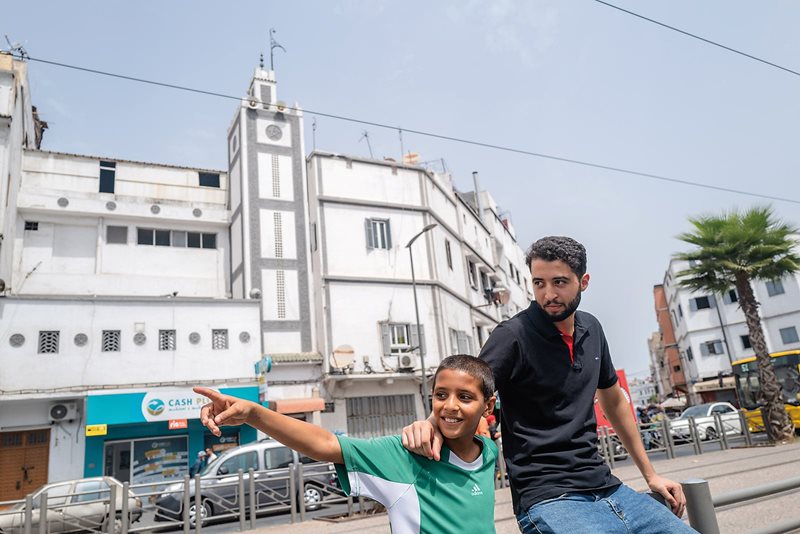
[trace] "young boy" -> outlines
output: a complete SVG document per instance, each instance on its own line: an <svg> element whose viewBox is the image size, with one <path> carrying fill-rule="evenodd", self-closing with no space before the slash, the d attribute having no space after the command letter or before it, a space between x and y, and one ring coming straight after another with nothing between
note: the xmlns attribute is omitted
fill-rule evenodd
<svg viewBox="0 0 800 534"><path fill-rule="evenodd" d="M220 435L220 426L247 424L261 430L285 445L317 460L334 462L343 489L346 493L372 498L387 507L392 530L395 534L428 533L471 533L482 534L494 532L494 470L498 449L489 439L474 435L481 417L492 413L495 402L492 372L486 363L472 356L458 355L444 358L433 379L432 415L445 440L440 462L407 452L398 436L387 436L368 440L336 436L323 428L277 413L252 402L221 394L210 389L198 387L193 390L213 401L202 408L201 421L214 435Z"/></svg>

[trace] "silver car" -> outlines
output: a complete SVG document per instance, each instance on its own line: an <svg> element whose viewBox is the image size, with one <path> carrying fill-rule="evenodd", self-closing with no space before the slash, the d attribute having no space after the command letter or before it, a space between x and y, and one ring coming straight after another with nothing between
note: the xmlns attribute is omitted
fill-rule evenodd
<svg viewBox="0 0 800 534"><path fill-rule="evenodd" d="M670 422L670 430L674 440L687 442L690 438L689 417L694 419L698 435L701 440L710 440L717 439L718 435L714 420L714 414L720 414L723 428L726 435L733 434L738 434L742 432L738 410L728 402L716 402L692 406L688 408L677 418Z"/></svg>
<svg viewBox="0 0 800 534"><path fill-rule="evenodd" d="M42 487L32 494L31 531L37 531L42 515L46 518L48 532L53 533L80 532L90 530L109 531L109 521L113 521L113 532L121 531L121 512L123 500L123 486L119 481L111 477L93 477L74 480L50 483ZM0 534L18 534L24 532L26 512L25 502L16 505L9 510L0 510ZM142 514L142 502L130 491L128 497L128 508L132 522L138 521ZM112 514L110 511L110 486L116 487L116 505ZM41 505L42 497L46 492L47 498L46 512L42 514Z"/></svg>

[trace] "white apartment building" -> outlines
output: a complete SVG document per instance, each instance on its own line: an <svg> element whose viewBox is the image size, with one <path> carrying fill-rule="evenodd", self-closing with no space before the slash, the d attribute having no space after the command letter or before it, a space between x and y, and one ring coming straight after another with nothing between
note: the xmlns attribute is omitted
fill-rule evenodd
<svg viewBox="0 0 800 534"><path fill-rule="evenodd" d="M670 263L663 282L669 305L670 315L681 356L686 365L686 376L693 384L693 393L705 401L724 400L735 402L734 380L731 374L731 363L754 355L750 342L743 312L737 303L738 297L734 288L722 295L713 295L701 292L693 292L677 285L677 273L688 268L688 262L673 259ZM774 352L800 348L800 284L795 274L779 280L753 282L753 290L758 301L768 350Z"/></svg>
<svg viewBox="0 0 800 534"><path fill-rule="evenodd" d="M21 497L45 482L106 473L136 483L181 477L188 471L189 457L205 446L222 447L256 438L251 428L236 431L216 440L196 420L201 402L191 391L191 385L208 384L242 397L259 398L253 365L261 356L258 301L230 298L229 180L224 172L39 150L24 63L0 53L0 122L0 166L6 179L0 181L0 198L3 209L0 248L0 463L0 501Z"/></svg>
<svg viewBox="0 0 800 534"><path fill-rule="evenodd" d="M410 420L424 417L420 389L423 371L429 379L443 357L459 353L477 354L493 326L528 306L532 298L528 273L510 221L499 218L496 204L488 193L482 193L479 207L472 198L456 192L448 175L388 160L380 161L315 151L307 158L307 166L315 320L325 372L324 387L331 404L322 417L327 427L361 437L397 432ZM407 243L428 225L437 225L413 242L414 278ZM418 337L413 282L416 286L420 328ZM508 303L496 304L502 296ZM424 356L424 370L418 353Z"/></svg>

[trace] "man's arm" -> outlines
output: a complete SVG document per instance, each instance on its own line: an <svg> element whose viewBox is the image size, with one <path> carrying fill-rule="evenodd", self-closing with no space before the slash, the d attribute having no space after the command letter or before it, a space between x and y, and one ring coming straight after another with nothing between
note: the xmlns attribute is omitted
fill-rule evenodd
<svg viewBox="0 0 800 534"><path fill-rule="evenodd" d="M344 464L340 443L334 434L318 426L277 413L253 402L222 394L209 388L195 387L195 392L208 398L212 401L203 407L201 413L201 421L216 437L221 435L220 426L227 425L233 426L247 424L264 432L284 445L316 460Z"/></svg>
<svg viewBox="0 0 800 534"><path fill-rule="evenodd" d="M660 494L666 499L675 514L679 517L683 516L686 500L680 484L658 475L652 465L646 453L628 402L617 381L613 386L605 389L597 389L597 395L600 406L635 463L651 490Z"/></svg>

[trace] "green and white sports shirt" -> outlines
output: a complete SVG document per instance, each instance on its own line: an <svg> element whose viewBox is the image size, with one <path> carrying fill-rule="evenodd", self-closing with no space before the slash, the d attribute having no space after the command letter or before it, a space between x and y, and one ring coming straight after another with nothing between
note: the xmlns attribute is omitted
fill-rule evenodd
<svg viewBox="0 0 800 534"><path fill-rule="evenodd" d="M495 498L494 483L495 463L498 453L496 445L486 437L476 436L482 446L482 453L474 462L465 462L444 446L441 452L441 460L437 462L409 452L403 447L400 436L390 436L366 440L338 436L345 464L336 464L336 470L342 488L348 495L370 497L387 507L392 533L398 534L495 533L494 510Z"/></svg>

